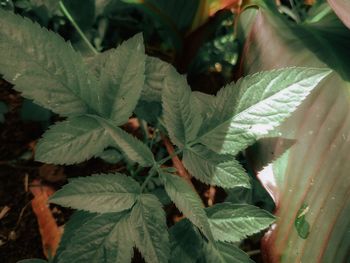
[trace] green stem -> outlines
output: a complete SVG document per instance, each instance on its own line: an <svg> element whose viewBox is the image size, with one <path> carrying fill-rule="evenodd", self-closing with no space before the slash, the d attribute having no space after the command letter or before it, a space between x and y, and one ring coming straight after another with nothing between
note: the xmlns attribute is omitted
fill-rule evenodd
<svg viewBox="0 0 350 263"><path fill-rule="evenodd" d="M164 158L157 162L157 163L159 166L170 160L175 156L179 154L184 150L181 149L177 149L174 153Z"/></svg>
<svg viewBox="0 0 350 263"><path fill-rule="evenodd" d="M152 178L156 175L158 171L160 166L166 162L170 160L175 156L181 153L182 151L182 149L177 149L173 154L166 157L157 162L156 163L151 169L150 173L149 174L141 186L141 193L142 193L144 189L147 185L151 178Z"/></svg>
<svg viewBox="0 0 350 263"><path fill-rule="evenodd" d="M150 180L150 179L154 177L154 175L156 175L158 170L157 168L153 168L156 166L152 166L154 167L152 168L149 174L141 186L141 188L140 192L142 193L144 189L147 185Z"/></svg>
<svg viewBox="0 0 350 263"><path fill-rule="evenodd" d="M294 0L289 0L292 10L295 16L296 21L297 23L301 23L301 18L297 9L295 5Z"/></svg>
<svg viewBox="0 0 350 263"><path fill-rule="evenodd" d="M148 140L148 130L147 123L145 121L138 118L139 124L143 134L144 138L144 142L147 142Z"/></svg>
<svg viewBox="0 0 350 263"><path fill-rule="evenodd" d="M307 22L312 23L318 22L319 21L331 12L332 12L332 10L329 6L327 7L322 10L316 15L310 19L309 18L305 21Z"/></svg>
<svg viewBox="0 0 350 263"><path fill-rule="evenodd" d="M98 52L95 48L90 42L83 32L80 28L78 24L76 23L74 19L69 12L62 1L59 1L59 5L62 12L72 24L73 26L77 31L81 37L90 49L94 54L98 54Z"/></svg>

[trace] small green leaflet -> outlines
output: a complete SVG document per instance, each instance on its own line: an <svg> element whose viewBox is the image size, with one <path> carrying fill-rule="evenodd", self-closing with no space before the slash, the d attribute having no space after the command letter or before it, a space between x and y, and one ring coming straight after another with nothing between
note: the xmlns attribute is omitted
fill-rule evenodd
<svg viewBox="0 0 350 263"><path fill-rule="evenodd" d="M300 208L295 219L294 224L296 231L297 231L300 238L305 239L308 237L310 228L310 225L306 219L306 216L309 210L309 206L307 204L303 204Z"/></svg>
<svg viewBox="0 0 350 263"><path fill-rule="evenodd" d="M249 178L244 169L239 163L233 156L225 155L220 155L210 150L205 147L200 145L197 145L190 148L186 148L183 153L183 162L185 166L194 177L203 182L207 184L219 186L225 188L231 188L240 186L242 187L249 188L250 187Z"/></svg>
<svg viewBox="0 0 350 263"><path fill-rule="evenodd" d="M115 125L97 116L91 115L87 116L74 117L50 127L50 129L44 134L42 139L38 142L35 159L38 161L57 164L72 164L82 162L92 157L97 156L103 153L104 149L110 146L114 146L118 148L131 160L138 163L143 166L152 166L154 162L153 155L149 148L142 142Z"/></svg>
<svg viewBox="0 0 350 263"><path fill-rule="evenodd" d="M213 263L211 262L230 263L252 263L247 254L234 245L221 242L215 242L215 244L205 241L198 231L187 219L183 219L170 228L171 248L171 263L183 262L185 263L200 262Z"/></svg>
<svg viewBox="0 0 350 263"><path fill-rule="evenodd" d="M207 236L208 239L213 240L212 234L210 228L206 214L201 200L199 196L191 186L185 180L178 176L168 173L164 171L160 170L160 175L164 182L164 186L166 191L171 199L182 213Z"/></svg>
<svg viewBox="0 0 350 263"><path fill-rule="evenodd" d="M126 132L120 128L115 126L111 123L100 118L98 119L100 123L106 130L112 139L113 141L112 147L114 146L124 153L129 159L140 164L141 166L146 167L152 166L155 162L153 154L149 148L142 142L136 138L132 135Z"/></svg>
<svg viewBox="0 0 350 263"><path fill-rule="evenodd" d="M108 213L95 215L90 218L78 226L78 229L73 229L75 230L68 241L63 251L57 255L56 263L64 263L68 262L75 263L96 262L111 263L130 263L133 255L133 243L130 237L130 227L128 223L128 212L122 212L120 213ZM71 227L69 230L73 230ZM71 233L67 233L68 236Z"/></svg>
<svg viewBox="0 0 350 263"><path fill-rule="evenodd" d="M144 76L144 85L142 89L141 99L147 102L161 102L161 96L165 78L173 69L171 65L163 61L158 58L145 55L145 72L143 72ZM117 49L108 50L93 57L85 59L85 62L91 74L93 74L99 80L103 75L103 69L106 68L106 64L109 60L110 57L116 56L117 52L120 47L117 47ZM135 40L140 41L142 44L141 34L138 34L133 37L133 42L130 43L131 44L135 43ZM129 40L126 40L122 45L129 45Z"/></svg>
<svg viewBox="0 0 350 263"><path fill-rule="evenodd" d="M7 81L15 85L15 89L21 92L24 97L31 99L38 104L64 116L73 115L78 115L90 112L95 112L96 84L96 80L93 75L89 75L82 58L80 54L74 51L71 45L67 43L58 35L32 22L28 19L0 9L0 72Z"/></svg>
<svg viewBox="0 0 350 263"><path fill-rule="evenodd" d="M219 92L216 98L215 111L212 117L200 132L197 141L205 145L211 149L219 153L227 153L235 155L240 151L244 149L260 137L266 135L273 129L282 123L301 103L306 97L331 71L326 69L300 68L296 67L263 72L248 76L240 80L235 84L229 85Z"/></svg>
<svg viewBox="0 0 350 263"><path fill-rule="evenodd" d="M123 160L123 156L118 150L114 149L107 149L102 152L102 153L97 155L96 157L98 157L105 161L106 162L111 164L115 164Z"/></svg>
<svg viewBox="0 0 350 263"><path fill-rule="evenodd" d="M164 121L169 134L169 136L172 142L181 148L186 144L194 140L196 137L202 122L202 119L200 114L200 110L196 102L192 97L191 90L187 84L185 76L179 75L174 68L165 78L165 85L162 96L163 112Z"/></svg>
<svg viewBox="0 0 350 263"><path fill-rule="evenodd" d="M108 56L100 55L103 56L104 62L99 69L100 71L99 78L98 95L97 99L100 100L99 105L100 106L99 110L102 116L113 121L117 126L126 123L128 119L132 114L140 97L142 89L144 85L145 75L145 63L146 57L144 49L142 34L137 34L120 45L120 46L113 50L108 50Z"/></svg>
<svg viewBox="0 0 350 263"><path fill-rule="evenodd" d="M87 177L82 177L73 179L60 190L55 193L50 199L50 202L77 209L100 213L119 212L131 208L134 204L140 192L139 184L130 177L118 173L113 174L99 174Z"/></svg>
<svg viewBox="0 0 350 263"><path fill-rule="evenodd" d="M167 262L170 254L170 247L165 215L164 211L161 204L155 196L150 194L144 194L139 197L137 202L132 209L130 216L130 225L132 238L137 247L145 259L147 263L163 263Z"/></svg>
<svg viewBox="0 0 350 263"><path fill-rule="evenodd" d="M35 159L42 162L58 164L72 164L84 161L103 152L104 149L111 144L111 140L106 130L95 119L88 116L76 117L68 118L68 120L58 123L50 127L48 131L45 132L42 139L40 139L35 152Z"/></svg>
<svg viewBox="0 0 350 263"><path fill-rule="evenodd" d="M142 100L149 102L161 102L162 91L164 86L164 81L166 77L173 69L171 65L159 59L159 58L147 56L146 60L145 77L145 83L144 87L142 91Z"/></svg>
<svg viewBox="0 0 350 263"><path fill-rule="evenodd" d="M205 209L207 213L214 238L219 241L230 242L236 242L240 241L244 239L248 236L256 233L267 228L275 221L275 217L267 211L251 205L237 205L229 203L221 203L211 207Z"/></svg>

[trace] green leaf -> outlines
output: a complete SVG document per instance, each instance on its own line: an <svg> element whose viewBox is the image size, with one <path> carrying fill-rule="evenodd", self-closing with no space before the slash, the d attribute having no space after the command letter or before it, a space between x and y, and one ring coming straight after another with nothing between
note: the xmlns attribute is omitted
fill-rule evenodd
<svg viewBox="0 0 350 263"><path fill-rule="evenodd" d="M328 0L329 5L331 6L334 11L347 27L350 28L350 20L349 16L350 8L350 2L346 0Z"/></svg>
<svg viewBox="0 0 350 263"><path fill-rule="evenodd" d="M162 107L161 103L155 101L151 101L139 100L139 101L134 111L137 117L144 120L148 123L155 127L159 126L158 125L158 121L162 114Z"/></svg>
<svg viewBox="0 0 350 263"><path fill-rule="evenodd" d="M193 92L192 93L193 99L195 100L199 107L203 119L211 119L215 111L215 104L216 98L215 96L206 94L201 92L195 91Z"/></svg>
<svg viewBox="0 0 350 263"><path fill-rule="evenodd" d="M276 12L272 14L269 10L261 10L255 18L252 29L245 33L253 37L246 41L245 50L248 50L242 67L247 74L269 69L298 65L314 67L322 67L326 64L335 69L334 73L317 87L303 104L278 130L284 137L298 140L281 160L280 158L257 175L259 179L272 196L276 203L276 225L269 232L271 238L264 250L268 262L281 258L282 263L307 262L313 259L317 262L348 262L350 247L349 216L349 193L350 183L349 176L350 162L343 160L348 160L350 149L350 120L349 116L350 106L349 99L350 83L350 75L349 50L350 30L327 16L323 19L308 25L308 30L304 29L305 23L295 24L286 20ZM258 161L266 164L272 153L280 151L282 139L273 141L260 141L254 151L248 156L253 162ZM310 229L307 239L301 238L294 225L299 209L305 202L310 207L306 216ZM247 17L242 13L241 18Z"/></svg>
<svg viewBox="0 0 350 263"><path fill-rule="evenodd" d="M166 77L165 81L165 85L162 96L163 110L164 121L170 137L171 141L178 146L181 147L195 139L201 125L202 121L198 106L194 99L192 97L191 90L186 81L186 77L178 74L175 69L172 69Z"/></svg>
<svg viewBox="0 0 350 263"><path fill-rule="evenodd" d="M79 233L79 229L87 222L91 219L95 217L97 215L94 213L89 213L85 211L76 211L69 219L67 223L66 223L64 227L64 231L60 241L58 249L56 253L56 258L65 250L70 243L71 239L73 238L76 233Z"/></svg>
<svg viewBox="0 0 350 263"><path fill-rule="evenodd" d="M0 103L0 123L4 122L5 118L4 120L4 115L8 110L8 109L5 103L1 102Z"/></svg>
<svg viewBox="0 0 350 263"><path fill-rule="evenodd" d="M212 235L206 214L203 205L202 201L197 193L185 180L178 176L165 172L160 171L160 174L164 182L165 189L169 196L175 204L178 209L195 225L210 239L213 240Z"/></svg>
<svg viewBox="0 0 350 263"><path fill-rule="evenodd" d="M128 213L109 213L96 215L92 218L83 224L70 240L66 247L66 249L58 256L57 263L63 263L70 262L74 263L93 262L101 262L110 263L114 262L123 263L130 263L132 258L133 250L133 244L129 234L131 230L128 223Z"/></svg>
<svg viewBox="0 0 350 263"><path fill-rule="evenodd" d="M164 206L166 206L172 203L172 201L167 193L163 187L158 187L156 188L150 192L151 194L155 195L162 204Z"/></svg>
<svg viewBox="0 0 350 263"><path fill-rule="evenodd" d="M107 149L97 156L106 162L111 164L115 164L119 162L123 159L123 156L118 150L114 149Z"/></svg>
<svg viewBox="0 0 350 263"><path fill-rule="evenodd" d="M108 51L108 55L101 54L102 58L96 58L96 60L101 60L99 71L99 89L98 87L100 111L103 116L114 121L116 125L120 125L126 123L128 119L132 114L140 97L142 89L144 85L145 75L145 62L146 58L143 41L142 34L138 34L123 43L115 49Z"/></svg>
<svg viewBox="0 0 350 263"><path fill-rule="evenodd" d="M349 29L344 24L350 25L348 13L349 3L347 8L344 5L343 14L338 13L339 18L332 12L326 12L315 22L303 23L299 25L295 24L289 24L289 21L283 20L279 16L275 16L284 28L288 27L287 32L291 32L298 37L298 46L300 50L313 52L322 63L318 63L317 66L326 64L330 68L335 70L345 81L350 81L350 76L349 72L350 68L350 64L347 59L350 55L350 51L348 47L350 44L350 38ZM306 65L303 63L299 63L299 62L293 65ZM348 21L345 23L346 19L344 15L345 13ZM330 6L325 4L326 8ZM340 17L343 21L339 20ZM307 65L311 66L308 62Z"/></svg>
<svg viewBox="0 0 350 263"><path fill-rule="evenodd" d="M239 186L248 188L250 187L249 178L244 169L239 163L233 156L225 155L220 155L214 152L209 150L205 147L200 145L197 145L190 148L185 149L183 153L183 162L185 166L194 177L203 182L207 184L219 186L225 188L231 188Z"/></svg>
<svg viewBox="0 0 350 263"><path fill-rule="evenodd" d="M43 28L27 19L6 11L0 10L0 72L6 80L15 85L15 89L21 92L24 97L34 100L34 102L55 112L64 116L73 115L80 115L89 112L94 112L95 107L96 89L96 80L93 75L89 75L87 70L79 53L75 52L70 44L65 42L60 36Z"/></svg>
<svg viewBox="0 0 350 263"><path fill-rule="evenodd" d="M170 228L171 246L172 250L171 259L171 263L180 262L190 263L195 262L204 262L209 263L214 262L227 263L238 262L236 263L252 262L244 252L234 245L220 242L213 243L205 241L199 232L187 219L183 219Z"/></svg>
<svg viewBox="0 0 350 263"><path fill-rule="evenodd" d="M72 117L65 121L56 124L50 127L50 129L44 134L42 139L40 139L36 149L35 157L37 161L58 164L72 164L81 162L101 153L102 153L105 148L110 145L111 140L106 130L99 123L99 122L92 118L87 116L81 116L79 117Z"/></svg>
<svg viewBox="0 0 350 263"><path fill-rule="evenodd" d="M134 206L130 215L130 220L131 236L137 247L147 262L152 263L161 263L168 262L170 251L169 241L165 215L161 204L155 196L150 194L144 194L139 197L138 201Z"/></svg>
<svg viewBox="0 0 350 263"><path fill-rule="evenodd" d="M203 242L205 242L200 234L193 226L188 219L182 219L169 229L170 238L171 246L171 257L170 262L173 263L181 262L186 263L190 263L197 262L197 260L203 252Z"/></svg>
<svg viewBox="0 0 350 263"><path fill-rule="evenodd" d="M21 112L20 110L21 120L26 121L36 121L45 124L46 128L51 123L49 123L52 113L48 110L42 107L35 104L30 100L26 99L24 99L22 103Z"/></svg>
<svg viewBox="0 0 350 263"><path fill-rule="evenodd" d="M100 213L115 212L119 212L128 209L133 206L140 191L139 184L130 177L119 173L113 174L98 174L93 176L71 179L70 182L57 192L50 198L50 202L77 209Z"/></svg>
<svg viewBox="0 0 350 263"><path fill-rule="evenodd" d="M241 241L250 235L254 234L263 230L270 226L275 220L274 216L268 212L257 207L250 205L237 205L229 203L220 203L222 204L217 204L212 207L207 208L206 211L208 215L210 226L215 239L219 241L232 242L236 242Z"/></svg>
<svg viewBox="0 0 350 263"><path fill-rule="evenodd" d="M100 122L104 127L113 140L114 146L124 153L129 159L140 164L140 165L144 167L148 167L153 165L155 161L154 160L153 154L149 148L142 142L136 138L132 135L126 132L120 128L115 126L114 125L103 120L99 119Z"/></svg>
<svg viewBox="0 0 350 263"><path fill-rule="evenodd" d="M295 67L257 73L241 79L235 84L229 85L222 90L217 95L216 110L209 124L202 132L199 137L198 141L215 151L219 153L225 153L236 154L254 142L260 137L266 135L272 130L283 122L301 103L316 86L323 79L331 72L327 69L307 68L299 68Z"/></svg>
<svg viewBox="0 0 350 263"><path fill-rule="evenodd" d="M235 245L221 242L216 242L215 245L208 243L204 245L205 249L204 248L205 253L203 255L199 260L199 262L208 263L214 262L217 263L254 263L245 252L240 249L236 246Z"/></svg>
<svg viewBox="0 0 350 263"><path fill-rule="evenodd" d="M164 87L164 82L165 78L172 69L171 64L165 62L155 57L151 57L146 55L144 59L145 59L144 78L144 85L142 90L141 99L147 102L161 102L161 97L162 91ZM97 79L101 78L103 74L103 70L106 68L106 64L109 60L111 56L114 56L119 54L118 50L124 45L123 49L127 48L131 45L135 45L137 41L140 41L140 45L142 43L141 34L137 34L131 39L124 42L121 46L116 49L111 49L97 55L93 57L87 58L85 61L90 71Z"/></svg>
<svg viewBox="0 0 350 263"><path fill-rule="evenodd" d="M165 62L159 59L159 58L147 56L146 60L145 77L145 83L144 87L142 91L142 100L149 102L161 102L162 91L164 87L164 81L167 76L172 70L171 64Z"/></svg>

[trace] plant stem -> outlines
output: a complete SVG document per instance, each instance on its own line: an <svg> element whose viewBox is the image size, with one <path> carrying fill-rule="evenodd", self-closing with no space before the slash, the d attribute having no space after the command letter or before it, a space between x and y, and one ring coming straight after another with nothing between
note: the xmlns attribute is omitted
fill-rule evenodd
<svg viewBox="0 0 350 263"><path fill-rule="evenodd" d="M75 28L81 37L87 45L91 51L95 54L98 54L98 52L95 48L90 42L87 38L86 36L80 28L79 26L69 12L62 1L59 1L59 5L62 12L72 24L74 28Z"/></svg>
<svg viewBox="0 0 350 263"><path fill-rule="evenodd" d="M149 135L147 123L143 120L142 121L139 117L138 119L138 123L139 121L140 128L143 134L144 140L144 142L147 142L148 140Z"/></svg>
<svg viewBox="0 0 350 263"><path fill-rule="evenodd" d="M161 134L162 139L167 150L169 154L170 155L158 161L155 165L151 170L150 174L147 177L143 183L141 187L141 191L142 193L144 189L150 180L157 172L160 166L168 161L172 159L174 167L177 169L178 175L184 179L195 189L195 188L192 183L191 178L191 177L184 166L183 166L182 162L177 155L181 153L183 149L177 149L176 152L173 146L168 137L165 136Z"/></svg>
<svg viewBox="0 0 350 263"><path fill-rule="evenodd" d="M147 185L151 178L153 178L153 176L157 174L157 169L151 169L150 173L145 180L141 186L141 188L140 192L142 193L144 189Z"/></svg>
<svg viewBox="0 0 350 263"><path fill-rule="evenodd" d="M296 22L297 23L301 23L301 18L297 9L295 5L294 0L289 0L292 10L295 16Z"/></svg>
<svg viewBox="0 0 350 263"><path fill-rule="evenodd" d="M248 251L245 253L250 256L256 255L261 253L261 250L259 249L256 250Z"/></svg>
<svg viewBox="0 0 350 263"><path fill-rule="evenodd" d="M171 154L168 152L170 155L164 158L157 162L160 166L161 165L172 159L176 156L182 152L182 150L180 149L175 150L177 151L173 150L172 154Z"/></svg>
<svg viewBox="0 0 350 263"><path fill-rule="evenodd" d="M175 151L173 146L168 137L161 135L165 146L170 156L168 157L171 158L174 166L177 170L178 171L178 175L183 178L194 188L194 187L191 181L191 177L184 166L182 162L177 155L179 151ZM181 149L180 153L182 151Z"/></svg>

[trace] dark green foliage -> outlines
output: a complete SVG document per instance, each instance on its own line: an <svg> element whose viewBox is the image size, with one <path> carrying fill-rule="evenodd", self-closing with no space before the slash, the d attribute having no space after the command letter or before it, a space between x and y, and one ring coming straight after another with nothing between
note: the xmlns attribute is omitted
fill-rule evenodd
<svg viewBox="0 0 350 263"><path fill-rule="evenodd" d="M135 113L153 125L158 125L176 147L176 154L183 154L183 164L195 178L207 184L226 188L241 187L250 188L249 176L236 158L237 154L260 138L266 136L295 110L320 81L331 72L327 69L305 68L290 68L260 73L246 77L221 89L215 97L191 91L185 76L180 75L172 66L158 59L146 56L142 35L138 34L117 47L86 60L58 35L12 13L0 10L0 74L28 99L67 118L65 120L52 125L39 142L36 149L36 160L56 164L75 164L97 156L108 159L118 149L118 158L121 153L147 175L140 178L117 173L96 175L74 179L51 197L52 202L79 210L67 225L60 248L53 262L130 262L134 246L140 251L146 262L251 262L248 256L233 243L239 241L268 227L275 220L271 214L254 206L224 203L205 209L195 189L186 181L176 175L174 170L161 167L170 157L158 161L149 146L120 127ZM174 225L168 232L163 206L156 196L148 191L147 185L155 176L159 177L168 196L187 218ZM144 114L142 110L154 105L158 107ZM78 23L89 25L83 16Z"/></svg>

